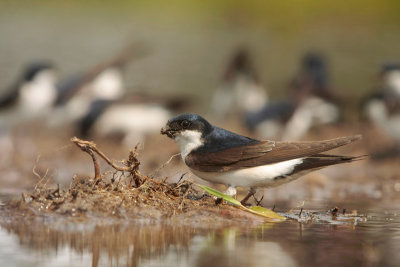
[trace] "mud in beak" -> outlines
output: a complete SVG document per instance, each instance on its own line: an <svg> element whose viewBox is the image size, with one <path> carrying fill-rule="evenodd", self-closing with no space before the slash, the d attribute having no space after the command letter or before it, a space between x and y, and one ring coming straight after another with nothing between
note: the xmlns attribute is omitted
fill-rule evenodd
<svg viewBox="0 0 400 267"><path fill-rule="evenodd" d="M172 129L171 129L167 126L163 128L162 128L160 132L163 135L167 135L168 137L173 139L175 136L176 131Z"/></svg>

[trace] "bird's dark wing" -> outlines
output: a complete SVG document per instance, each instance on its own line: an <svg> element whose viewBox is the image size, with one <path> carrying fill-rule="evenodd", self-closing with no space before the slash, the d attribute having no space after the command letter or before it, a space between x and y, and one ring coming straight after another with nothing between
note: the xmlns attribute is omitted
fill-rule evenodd
<svg viewBox="0 0 400 267"><path fill-rule="evenodd" d="M145 56L149 53L149 48L142 43L133 43L108 60L104 61L81 73L73 75L63 80L57 85L58 91L58 96L55 102L56 106L65 104L67 102L87 84L92 82L96 77L104 71L110 68L116 68L122 70L123 68L130 60L139 58Z"/></svg>
<svg viewBox="0 0 400 267"><path fill-rule="evenodd" d="M246 121L245 119L246 124L250 130L254 130L259 124L265 121L271 120L280 122L284 122L288 120L293 114L296 108L296 104L292 101L284 99L286 100L271 101L270 103L260 110L246 115Z"/></svg>
<svg viewBox="0 0 400 267"><path fill-rule="evenodd" d="M81 74L74 74L60 81L57 85L57 89L58 93L57 98L54 105L58 106L63 105L70 100L75 93L81 88L86 81L85 75Z"/></svg>
<svg viewBox="0 0 400 267"><path fill-rule="evenodd" d="M302 175L307 173L311 171L317 170L329 166L344 163L349 163L355 161L361 160L367 157L367 155L357 156L343 156L335 155L321 154L317 154L309 157L304 158L300 164L295 165L292 171L283 175L279 176L274 179L284 178L288 176L292 176L298 174Z"/></svg>
<svg viewBox="0 0 400 267"><path fill-rule="evenodd" d="M89 112L82 118L78 124L77 134L81 137L87 137L92 127L98 119L112 103L112 101L106 100L99 100L95 101L91 104Z"/></svg>
<svg viewBox="0 0 400 267"><path fill-rule="evenodd" d="M19 91L20 84L17 84L10 89L7 93L0 97L0 109L4 109L9 107L15 103L17 102Z"/></svg>
<svg viewBox="0 0 400 267"><path fill-rule="evenodd" d="M168 97L161 95L150 94L143 91L138 91L136 88L132 88L133 90L128 89L123 98L117 100L118 103L141 104L156 104L165 107L174 111L180 110L184 110L184 109L194 105L195 99L188 96L183 96L177 95Z"/></svg>
<svg viewBox="0 0 400 267"><path fill-rule="evenodd" d="M276 163L283 161L312 156L321 156L317 154L348 144L361 138L358 134L357 136L343 137L330 140L310 142L285 142L263 141L258 143L230 148L211 153L194 151L189 154L185 159L185 163L192 169L205 172L219 172L235 170L239 169L259 166Z"/></svg>

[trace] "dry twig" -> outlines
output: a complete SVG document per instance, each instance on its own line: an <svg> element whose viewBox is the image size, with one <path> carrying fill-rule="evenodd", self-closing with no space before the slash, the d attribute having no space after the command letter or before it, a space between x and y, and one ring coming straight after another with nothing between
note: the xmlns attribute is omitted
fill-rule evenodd
<svg viewBox="0 0 400 267"><path fill-rule="evenodd" d="M118 171L125 172L129 172L132 178L135 183L136 187L138 187L144 182L138 170L140 163L137 157L136 151L137 147L133 151L131 150L127 161L123 162L124 166L120 166L116 164L106 156L103 152L99 150L94 142L82 140L76 137L74 137L70 140L79 147L83 151L89 154L92 158L94 166L95 172L95 179L98 180L100 179L100 169L95 153L108 163L111 167Z"/></svg>

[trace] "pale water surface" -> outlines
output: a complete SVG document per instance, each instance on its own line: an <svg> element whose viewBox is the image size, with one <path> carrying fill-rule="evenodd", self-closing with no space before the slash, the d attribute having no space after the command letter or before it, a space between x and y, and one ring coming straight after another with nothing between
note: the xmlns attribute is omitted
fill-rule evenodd
<svg viewBox="0 0 400 267"><path fill-rule="evenodd" d="M115 223L108 221L99 221L95 223L82 223L44 217L26 220L4 217L0 218L0 266L157 266L397 266L400 261L400 218L397 210L380 208L370 208L362 212L367 216L367 221L358 225L344 224L335 225L323 223L312 223L302 224L292 221L273 224L269 223L258 225L243 224L238 226L218 227L213 226L211 221L209 225L188 226L180 222L145 225L132 222Z"/></svg>

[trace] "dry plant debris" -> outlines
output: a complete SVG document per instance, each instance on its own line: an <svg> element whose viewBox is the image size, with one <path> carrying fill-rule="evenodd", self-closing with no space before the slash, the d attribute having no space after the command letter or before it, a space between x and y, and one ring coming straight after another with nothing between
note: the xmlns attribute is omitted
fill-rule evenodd
<svg viewBox="0 0 400 267"><path fill-rule="evenodd" d="M19 211L26 215L59 215L79 218L92 217L155 220L168 218L174 215L193 213L210 215L214 217L233 218L241 220L252 217L244 212L224 203L217 205L215 199L194 186L190 181L180 181L176 183L169 183L165 180L157 180L144 175L139 172L139 162L136 148L130 152L127 160L121 161L121 165L114 162L98 149L95 143L79 139L75 137L70 140L83 151L89 154L92 159L94 167L94 178L74 176L68 189L52 188L48 187L48 178L41 179L30 194L22 194L21 199L10 203L7 208ZM99 157L103 159L106 163L113 167L114 172L100 173Z"/></svg>
<svg viewBox="0 0 400 267"><path fill-rule="evenodd" d="M365 223L367 220L366 216L360 215L354 210L350 213L346 213L346 209L344 209L340 213L339 207L335 207L327 211L305 211L302 206L299 213L294 212L296 211L290 211L287 213L281 214L286 217L297 221L301 223L317 223L319 222L332 224L351 225L356 225L359 223Z"/></svg>
<svg viewBox="0 0 400 267"><path fill-rule="evenodd" d="M140 173L139 168L140 164L137 153L137 148L129 152L128 159L121 161L119 165L107 157L93 142L81 140L75 137L70 140L83 151L91 156L94 167L94 177L90 178L74 175L68 189L61 189L58 185L55 189L49 187L49 178L45 175L38 183L31 194L23 193L20 200L11 201L8 205L2 206L2 210L14 215L33 216L54 216L58 215L70 218L108 218L132 219L136 221L159 221L171 218L178 218L185 223L193 224L227 222L231 223L249 221L254 223L263 222L265 218L249 213L210 196L190 181L179 181L175 183L168 183L166 178L162 180L157 180ZM351 214L339 214L337 207L327 212L314 212L302 210L298 213L291 211L279 214L285 217L302 223L317 222L324 222L334 224L355 224L366 221L364 217ZM114 171L101 173L98 156L114 169Z"/></svg>

